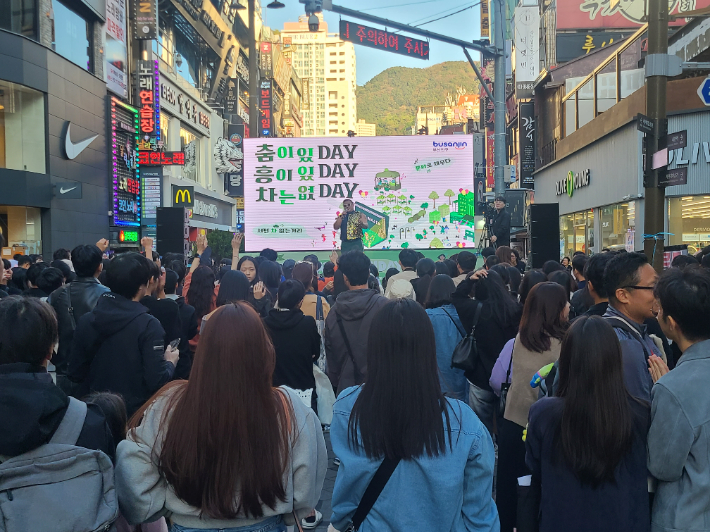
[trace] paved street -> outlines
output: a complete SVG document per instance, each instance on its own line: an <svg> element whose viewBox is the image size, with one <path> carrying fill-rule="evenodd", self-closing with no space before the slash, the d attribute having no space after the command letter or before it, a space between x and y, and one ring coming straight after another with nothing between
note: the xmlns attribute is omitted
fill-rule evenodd
<svg viewBox="0 0 710 532"><path fill-rule="evenodd" d="M331 516L331 500L338 467L333 463L334 457L330 441L330 433L324 433L328 455L328 468L324 483L320 501L317 508L323 515L323 522L315 529L319 532L328 530L329 520Z"/></svg>

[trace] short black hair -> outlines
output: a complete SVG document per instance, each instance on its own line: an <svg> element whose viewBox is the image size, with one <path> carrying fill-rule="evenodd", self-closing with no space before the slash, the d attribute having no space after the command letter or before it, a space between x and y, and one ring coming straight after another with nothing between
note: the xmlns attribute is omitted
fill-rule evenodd
<svg viewBox="0 0 710 532"><path fill-rule="evenodd" d="M321 270L320 269L322 265L317 256L318 255L312 254L310 254L305 256L303 260L311 263L314 264L315 268L316 271Z"/></svg>
<svg viewBox="0 0 710 532"><path fill-rule="evenodd" d="M377 278L379 278L379 271L377 267L373 264L371 262L370 267L370 273Z"/></svg>
<svg viewBox="0 0 710 532"><path fill-rule="evenodd" d="M553 260L547 260L543 265L542 269L546 276L555 271L566 270L565 266L563 266L560 262Z"/></svg>
<svg viewBox="0 0 710 532"><path fill-rule="evenodd" d="M323 275L325 278L329 278L334 276L335 270L335 265L334 263L329 261L324 264L323 269Z"/></svg>
<svg viewBox="0 0 710 532"><path fill-rule="evenodd" d="M399 254L399 261L404 268L415 268L416 264L419 260L417 254L414 250L406 249L402 249Z"/></svg>
<svg viewBox="0 0 710 532"><path fill-rule="evenodd" d="M506 203L506 200L504 196L500 196L500 195L495 198L495 201L500 201Z"/></svg>
<svg viewBox="0 0 710 532"><path fill-rule="evenodd" d="M185 278L186 274L186 267L183 260L179 259L180 260L173 260L168 263L167 267L173 271L178 275L178 285L182 283Z"/></svg>
<svg viewBox="0 0 710 532"><path fill-rule="evenodd" d="M710 268L710 254L707 254L703 256L701 262L701 266L704 268Z"/></svg>
<svg viewBox="0 0 710 532"><path fill-rule="evenodd" d="M151 261L150 267L151 275L151 279L155 280L159 279L162 273L161 269L155 262Z"/></svg>
<svg viewBox="0 0 710 532"><path fill-rule="evenodd" d="M75 272L78 277L92 277L102 263L103 255L100 249L95 245L79 245L72 250L71 255L71 259Z"/></svg>
<svg viewBox="0 0 710 532"><path fill-rule="evenodd" d="M50 354L53 347L58 340L58 327L55 312L51 306L37 298L30 298L18 296L10 296L0 300L0 348L0 364L25 363L40 365Z"/></svg>
<svg viewBox="0 0 710 532"><path fill-rule="evenodd" d="M49 265L43 262L39 262L41 263L36 263L31 265L27 272L27 281L33 285L37 287L37 281L41 272L45 269L49 267Z"/></svg>
<svg viewBox="0 0 710 532"><path fill-rule="evenodd" d="M610 260L616 255L612 252L606 252L604 253L599 253L591 256L585 265L584 272L584 276L587 281L591 283L597 295L601 298L607 298L608 294L605 287L604 280L604 275L605 269Z"/></svg>
<svg viewBox="0 0 710 532"><path fill-rule="evenodd" d="M53 260L50 264L51 267L57 269L61 271L64 277L65 282L70 282L74 279L74 275L70 268L65 261L60 259L58 260Z"/></svg>
<svg viewBox="0 0 710 532"><path fill-rule="evenodd" d="M495 249L492 247L485 247L481 252L482 257L487 258L488 256L495 255Z"/></svg>
<svg viewBox="0 0 710 532"><path fill-rule="evenodd" d="M674 257L671 263L671 267L674 268L683 269L687 267L687 266L698 265L699 261L694 257L690 255L679 255Z"/></svg>
<svg viewBox="0 0 710 532"><path fill-rule="evenodd" d="M438 255L437 259L438 257L438 259L442 259L442 256L444 260L446 259L446 255L442 253L443 254Z"/></svg>
<svg viewBox="0 0 710 532"><path fill-rule="evenodd" d="M259 278L268 289L277 289L281 281L281 269L279 264L273 261L268 260L264 260L259 267Z"/></svg>
<svg viewBox="0 0 710 532"><path fill-rule="evenodd" d="M293 309L302 301L306 294L304 285L300 281L293 279L289 279L280 284L278 291L278 306L282 309Z"/></svg>
<svg viewBox="0 0 710 532"><path fill-rule="evenodd" d="M58 248L53 254L53 260L66 260L70 259L70 254L69 250L62 248Z"/></svg>
<svg viewBox="0 0 710 532"><path fill-rule="evenodd" d="M489 269L498 264L499 264L499 260L498 259L495 255L491 255L486 258L485 263L486 268Z"/></svg>
<svg viewBox="0 0 710 532"><path fill-rule="evenodd" d="M371 262L369 258L364 253L356 251L352 251L342 255L339 260L339 269L348 280L351 286L362 286L367 284L370 273L369 269Z"/></svg>
<svg viewBox="0 0 710 532"><path fill-rule="evenodd" d="M128 299L133 299L143 285L147 285L152 276L153 269L153 262L141 254L134 252L127 252L119 255L112 260L106 270L106 286L114 293L122 296Z"/></svg>
<svg viewBox="0 0 710 532"><path fill-rule="evenodd" d="M16 259L18 263L19 264L17 265L21 267L26 264L33 264L33 261L31 257L27 255L21 255Z"/></svg>
<svg viewBox="0 0 710 532"><path fill-rule="evenodd" d="M584 254L574 254L571 264L572 264L573 271L575 270L583 274L585 266L588 260L588 256Z"/></svg>
<svg viewBox="0 0 710 532"><path fill-rule="evenodd" d="M166 268L165 284L164 288L165 294L176 294L177 286L179 282L179 276L173 269Z"/></svg>
<svg viewBox="0 0 710 532"><path fill-rule="evenodd" d="M27 283L27 270L21 267L13 268L12 280L13 286L17 289L23 291L28 288Z"/></svg>
<svg viewBox="0 0 710 532"><path fill-rule="evenodd" d="M654 292L660 303L664 317L669 316L675 320L685 337L692 341L697 341L710 338L710 330L708 326L710 319L710 273L707 269L699 268L688 268L682 269L672 268L662 273Z"/></svg>
<svg viewBox="0 0 710 532"><path fill-rule="evenodd" d="M64 282L64 274L57 268L49 267L42 270L35 285L46 294L50 294L62 286Z"/></svg>
<svg viewBox="0 0 710 532"><path fill-rule="evenodd" d="M607 296L611 301L616 301L616 293L617 289L638 284L640 278L638 270L649 262L645 254L634 252L630 253L620 253L616 255L610 260L606 266L604 276L604 284Z"/></svg>
<svg viewBox="0 0 710 532"><path fill-rule="evenodd" d="M477 257L474 253L467 251L463 251L458 254L458 264L461 269L465 273L466 273L476 270L477 261Z"/></svg>
<svg viewBox="0 0 710 532"><path fill-rule="evenodd" d="M452 278L447 275L436 275L431 281L429 285L424 306L428 309L437 308L451 303L452 299L452 294L456 291L456 287Z"/></svg>
<svg viewBox="0 0 710 532"><path fill-rule="evenodd" d="M282 269L283 275L285 279L291 279L292 277L294 266L295 268L296 261L292 259L287 259L282 265Z"/></svg>
<svg viewBox="0 0 710 532"><path fill-rule="evenodd" d="M12 268L11 264L9 260L2 258L4 259L0 259L3 261L5 271L6 270L11 270Z"/></svg>
<svg viewBox="0 0 710 532"><path fill-rule="evenodd" d="M274 262L276 262L278 258L278 253L274 250L270 248L265 248L260 252L260 256L265 258L267 260Z"/></svg>

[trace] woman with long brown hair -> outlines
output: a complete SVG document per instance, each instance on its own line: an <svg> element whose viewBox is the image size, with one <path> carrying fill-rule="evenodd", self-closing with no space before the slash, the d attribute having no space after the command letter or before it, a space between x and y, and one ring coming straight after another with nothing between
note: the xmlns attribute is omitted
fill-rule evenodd
<svg viewBox="0 0 710 532"><path fill-rule="evenodd" d="M206 530L237 529L241 532L285 530L284 523L293 523L292 512L303 518L314 508L319 499L327 465L326 449L318 418L292 390L272 387L275 358L273 346L259 316L249 304L241 302L220 307L206 324L195 357L190 380L173 382L165 387L130 420L127 439L118 446L116 476L117 493L123 513L130 523L149 522L163 515L169 516L173 532L195 529Z"/></svg>

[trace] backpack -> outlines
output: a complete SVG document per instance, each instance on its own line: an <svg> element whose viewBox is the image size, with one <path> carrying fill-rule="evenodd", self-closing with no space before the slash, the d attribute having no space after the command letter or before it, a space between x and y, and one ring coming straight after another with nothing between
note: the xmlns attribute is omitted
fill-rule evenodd
<svg viewBox="0 0 710 532"><path fill-rule="evenodd" d="M0 532L90 532L110 530L118 515L118 504L114 486L113 467L109 458L101 451L82 448L75 445L80 435L86 417L87 405L71 397L69 406L58 428L49 442L31 451L2 461L4 457L0 457Z"/></svg>

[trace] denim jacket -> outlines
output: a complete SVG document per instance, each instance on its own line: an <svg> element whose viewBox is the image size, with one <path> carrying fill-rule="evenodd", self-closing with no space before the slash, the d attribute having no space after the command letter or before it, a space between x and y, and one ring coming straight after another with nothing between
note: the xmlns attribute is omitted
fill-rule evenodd
<svg viewBox="0 0 710 532"><path fill-rule="evenodd" d="M424 531L475 531L498 532L500 528L498 513L492 497L494 450L490 435L470 408L460 401L448 398L453 450L432 459L426 455L410 460L401 461L360 528L360 532L378 532L419 530ZM360 387L353 387L343 391L334 406L334 413L331 429L331 441L334 453L341 461L332 497L332 525L339 530L344 530L352 517L364 493L382 460L369 459L361 448L351 448L348 439L348 423L352 409L360 392ZM449 436L445 447L449 450Z"/></svg>
<svg viewBox="0 0 710 532"><path fill-rule="evenodd" d="M710 339L693 345L685 351L674 369L659 379L652 391L651 425L648 437L648 470L659 481L652 512L652 532L710 531L710 453L710 394L707 389L710 378Z"/></svg>
<svg viewBox="0 0 710 532"><path fill-rule="evenodd" d="M438 308L426 310L434 329L436 344L437 363L439 370L439 379L442 390L448 397L466 401L468 397L467 381L463 370L451 367L451 361L454 350L463 337L464 330L455 307L451 303Z"/></svg>

